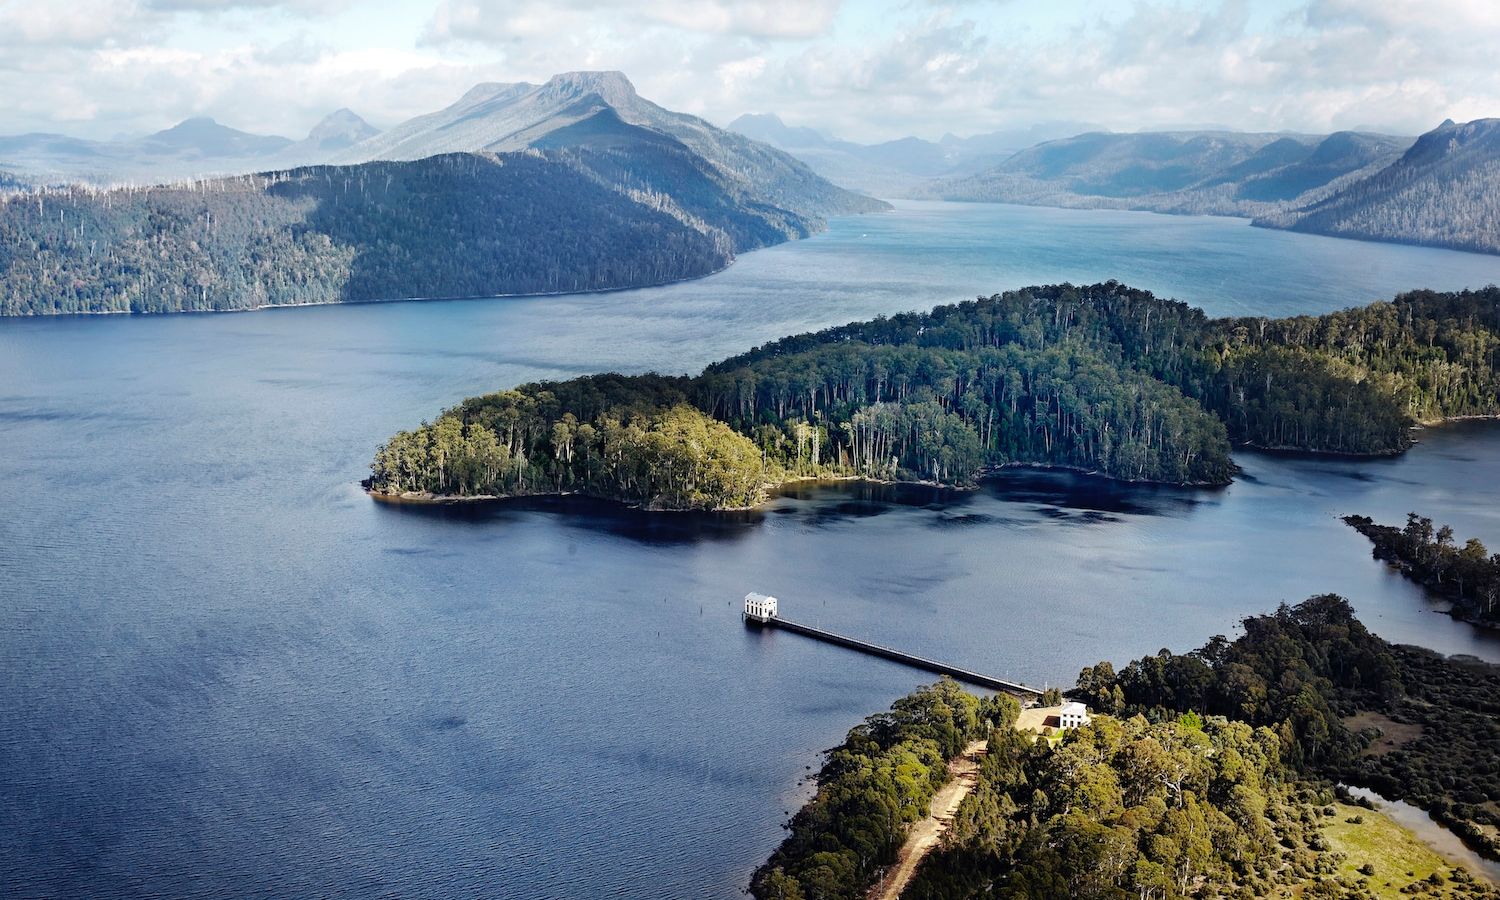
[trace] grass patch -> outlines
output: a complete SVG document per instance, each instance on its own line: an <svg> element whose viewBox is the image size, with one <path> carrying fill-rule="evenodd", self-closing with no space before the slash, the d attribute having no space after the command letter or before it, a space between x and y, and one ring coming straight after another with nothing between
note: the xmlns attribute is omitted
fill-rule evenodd
<svg viewBox="0 0 1500 900"><path fill-rule="evenodd" d="M1454 867L1411 833L1378 811L1341 803L1334 803L1335 815L1324 820L1323 831L1332 851L1345 855L1338 865L1338 873L1352 885L1366 878L1368 890L1376 898L1399 900L1412 896L1400 890L1405 886L1426 879L1435 872L1440 873L1445 882L1435 895L1444 897L1463 896L1462 886L1449 881ZM1369 876L1360 870L1372 865L1374 874ZM1356 818L1361 819L1358 823L1349 821Z"/></svg>
<svg viewBox="0 0 1500 900"><path fill-rule="evenodd" d="M1420 724L1397 722L1377 712L1369 711L1360 711L1353 716L1344 718L1342 722L1352 733L1360 733L1369 729L1378 730L1379 735L1362 753L1366 756L1381 756L1402 748L1421 737L1424 729Z"/></svg>

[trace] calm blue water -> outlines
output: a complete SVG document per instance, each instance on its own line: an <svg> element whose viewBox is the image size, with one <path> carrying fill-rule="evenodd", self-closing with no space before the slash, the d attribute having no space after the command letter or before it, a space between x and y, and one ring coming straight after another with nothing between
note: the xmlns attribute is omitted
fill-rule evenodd
<svg viewBox="0 0 1500 900"><path fill-rule="evenodd" d="M1404 458L1360 463L1242 454L1245 477L1224 491L1127 488L1059 474L1017 473L963 496L807 488L752 516L654 518L596 505L518 505L466 510L397 509L369 502L355 484L380 439L470 393L601 369L682 371L786 333L1043 281L1118 278L1224 312L1320 312L1424 285L1446 288L1500 281L1500 258L1265 232L1228 219L912 203L892 215L846 220L812 240L748 255L721 276L667 288L582 297L312 308L229 315L0 321L0 896L289 895L732 897L781 836L780 823L803 797L798 781L854 722L925 680L920 674L784 634L745 632L736 612L747 590L776 592L788 614L1031 683L1069 681L1083 664L1198 644L1244 615L1326 590L1344 592L1384 636L1500 659L1497 642L1434 612L1418 591L1371 560L1366 542L1334 518L1354 511L1393 521L1416 508L1500 547L1500 429L1483 423L1433 430Z"/></svg>

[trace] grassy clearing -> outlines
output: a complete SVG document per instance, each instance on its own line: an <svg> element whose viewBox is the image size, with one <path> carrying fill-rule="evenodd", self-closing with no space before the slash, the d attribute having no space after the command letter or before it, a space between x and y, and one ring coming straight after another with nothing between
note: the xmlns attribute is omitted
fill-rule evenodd
<svg viewBox="0 0 1500 900"><path fill-rule="evenodd" d="M1462 886L1448 881L1454 868L1411 833L1379 812L1341 803L1334 803L1336 815L1326 819L1323 831L1332 851L1345 854L1337 871L1352 884L1366 878L1369 891L1377 898L1395 900L1412 896L1400 890L1405 886L1426 879L1437 871L1445 880L1444 886L1437 889L1436 896L1450 897L1467 895ZM1359 870L1366 865L1373 866L1374 875L1366 875ZM1359 824L1348 821L1357 817L1363 820Z"/></svg>
<svg viewBox="0 0 1500 900"><path fill-rule="evenodd" d="M1367 756L1381 756L1406 746L1422 736L1424 729L1420 724L1397 722L1377 712L1369 711L1360 711L1356 715L1344 718L1343 723L1351 732L1359 733L1367 729L1378 729L1380 735L1363 753Z"/></svg>

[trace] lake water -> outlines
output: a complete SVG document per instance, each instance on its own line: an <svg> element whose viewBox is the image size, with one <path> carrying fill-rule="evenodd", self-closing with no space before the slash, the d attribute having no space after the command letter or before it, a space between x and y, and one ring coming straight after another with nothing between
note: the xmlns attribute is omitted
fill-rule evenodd
<svg viewBox="0 0 1500 900"><path fill-rule="evenodd" d="M1233 220L987 206L905 204L894 214L841 221L816 239L751 254L715 278L658 289L578 297L272 310L246 314L0 321L0 895L291 895L735 897L803 795L799 780L851 725L927 679L919 673L783 633L745 631L737 617L746 590L778 594L788 616L1038 685L1069 681L1085 663L1197 646L1241 617L1327 590L1345 594L1385 637L1500 660L1500 641L1438 613L1420 592L1371 558L1367 542L1335 518L1353 512L1397 522L1414 508L1500 547L1500 428L1482 422L1432 430L1402 459L1359 461L1239 454L1245 476L1222 491L1129 487L1058 473L1012 472L969 494L806 486L753 515L654 517L581 501L444 510L373 504L356 485L377 442L464 396L529 380L605 369L683 371L787 333L1044 281L1118 278L1225 313L1323 312L1423 285L1446 288L1500 281L1500 258L1260 231Z"/></svg>

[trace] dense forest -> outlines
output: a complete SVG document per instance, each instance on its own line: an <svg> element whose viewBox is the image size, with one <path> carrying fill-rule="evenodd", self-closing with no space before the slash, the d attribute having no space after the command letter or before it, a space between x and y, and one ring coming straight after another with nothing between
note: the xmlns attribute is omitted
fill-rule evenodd
<svg viewBox="0 0 1500 900"><path fill-rule="evenodd" d="M1413 513L1409 513L1404 528L1381 525L1364 516L1345 516L1344 521L1371 540L1375 558L1388 561L1400 568L1403 573L1432 591L1453 601L1453 615L1480 624L1500 627L1500 553L1491 554L1477 538L1470 538L1461 547L1455 542L1453 529L1445 525L1434 529L1433 520Z"/></svg>
<svg viewBox="0 0 1500 900"><path fill-rule="evenodd" d="M1142 713L1153 719L1170 718L1187 711L1225 716L1276 731L1284 760L1297 771L1372 788L1384 796L1420 805L1482 853L1500 859L1500 667L1472 660L1450 659L1420 648L1389 644L1363 628L1346 600L1330 594L1243 621L1244 634L1233 642L1219 636L1194 653L1175 655L1166 650L1133 662L1117 673L1108 662L1083 670L1076 693L1098 708L1119 714Z"/></svg>
<svg viewBox="0 0 1500 900"><path fill-rule="evenodd" d="M580 291L652 285L709 274L731 263L736 252L805 236L820 224L766 204L744 201L711 166L679 145L640 144L625 148L587 148L502 154L452 154L413 161L318 167L157 187L104 190L76 187L39 190L0 199L0 315L248 309L269 305Z"/></svg>
<svg viewBox="0 0 1500 900"><path fill-rule="evenodd" d="M411 492L453 495L520 495L576 491L638 504L650 509L706 509L747 507L761 501L769 469L759 449L745 437L687 404L682 379L605 375L546 385L534 385L466 401L430 425L399 433L379 449L373 465L373 489L388 494Z"/></svg>
<svg viewBox="0 0 1500 900"><path fill-rule="evenodd" d="M376 455L370 487L376 492L466 496L578 491L671 509L685 490L693 507L744 506L766 486L797 477L856 477L966 484L990 466L1018 463L1065 466L1121 479L1186 484L1227 484L1233 473L1231 444L1343 453L1397 453L1409 447L1415 422L1500 411L1500 291L1418 293L1326 316L1285 319L1211 319L1182 303L1112 283L1034 287L919 313L907 313L790 337L712 365L697 377L603 376L528 385L466 401L429 424L397 436ZM619 439L604 442L612 427L652 431L663 412L691 408L725 427L702 443L682 438L672 469L659 473ZM505 452L506 465L449 464L469 451L452 441L438 449L436 428L449 421L488 448L488 431ZM704 480L686 462L694 459L723 476Z"/></svg>
<svg viewBox="0 0 1500 900"><path fill-rule="evenodd" d="M814 797L789 821L787 839L753 875L749 891L760 900L851 900L866 897L947 775L945 764L970 740L987 740L975 786L960 804L937 850L926 858L901 896L923 900L981 897L1100 900L1198 898L1369 898L1377 885L1383 894L1494 898L1500 895L1465 871L1443 865L1422 873L1349 864L1344 849L1329 840L1336 794L1331 784L1289 762L1288 734L1222 716L1151 709L1149 716L1121 709L1122 715L1097 714L1086 727L1069 730L1056 745L1014 728L1018 706L1010 697L976 698L946 680L895 702L890 713L873 716L827 754ZM1358 807L1342 804L1345 828L1364 826Z"/></svg>

